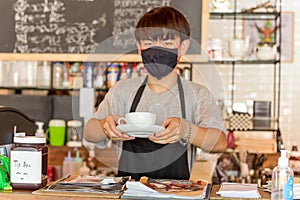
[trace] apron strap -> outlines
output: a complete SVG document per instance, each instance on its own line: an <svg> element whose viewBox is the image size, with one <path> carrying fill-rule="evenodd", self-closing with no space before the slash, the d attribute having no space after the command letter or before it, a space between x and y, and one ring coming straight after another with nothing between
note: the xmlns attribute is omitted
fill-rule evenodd
<svg viewBox="0 0 300 200"><path fill-rule="evenodd" d="M177 75L177 81L179 93L180 101L181 105L182 117L184 119L186 119L185 102L184 93L182 83L179 75Z"/></svg>
<svg viewBox="0 0 300 200"><path fill-rule="evenodd" d="M135 96L129 112L135 112L138 104L139 104L140 99L142 95L148 80L148 76L146 76L146 77L142 84L139 88Z"/></svg>

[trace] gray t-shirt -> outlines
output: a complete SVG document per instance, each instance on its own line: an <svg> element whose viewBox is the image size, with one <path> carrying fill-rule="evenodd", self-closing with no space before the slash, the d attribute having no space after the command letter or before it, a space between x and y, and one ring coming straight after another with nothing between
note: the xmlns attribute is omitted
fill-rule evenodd
<svg viewBox="0 0 300 200"><path fill-rule="evenodd" d="M214 98L205 86L191 82L181 78L184 94L185 101L186 119L187 120L199 126L210 128L216 128L225 132L223 120L219 109ZM138 89L142 84L145 79L145 75L141 77L119 81L115 86L111 88L99 106L97 111L95 114L95 118L101 119L111 115L118 115L123 116L129 112L134 98ZM157 116L156 124L160 126L166 117L182 117L178 86L177 83L174 87L167 91L162 93L156 93L149 89L147 84L136 110L142 112L154 112ZM189 148L188 153L188 158L189 168L191 168L193 162L192 155L194 155L194 148ZM122 142L118 145L122 148Z"/></svg>
<svg viewBox="0 0 300 200"><path fill-rule="evenodd" d="M186 120L200 126L221 129L219 130L224 130L224 123L219 109L214 98L205 86L181 79L184 92L186 115ZM104 98L95 114L99 120L112 114L124 116L129 111L135 95L138 89L146 77L138 77L138 78L123 80L119 81L115 86L111 88ZM140 101L137 107L136 111L142 111L157 113L157 125L160 125L166 117L182 117L178 88L177 83L174 87L167 91L159 94L152 91L146 86Z"/></svg>

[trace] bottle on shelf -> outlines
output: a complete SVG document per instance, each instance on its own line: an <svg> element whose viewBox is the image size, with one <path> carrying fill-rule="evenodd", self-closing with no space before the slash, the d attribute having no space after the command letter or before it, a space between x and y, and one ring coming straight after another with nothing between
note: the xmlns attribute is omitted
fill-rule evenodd
<svg viewBox="0 0 300 200"><path fill-rule="evenodd" d="M74 161L73 157L71 155L71 151L68 151L68 153L67 157L64 158L62 169L62 176L65 177L68 175L73 174L74 174L74 164L73 166Z"/></svg>
<svg viewBox="0 0 300 200"><path fill-rule="evenodd" d="M93 71L93 76L94 74L93 81L94 79L93 86L95 88L106 89L106 76L105 72L106 68L106 63L100 62L96 64Z"/></svg>
<svg viewBox="0 0 300 200"><path fill-rule="evenodd" d="M126 63L124 62L122 66L122 69L120 77L121 81L123 79L128 79L127 69L128 67Z"/></svg>
<svg viewBox="0 0 300 200"><path fill-rule="evenodd" d="M92 62L85 62L83 63L84 67L84 87L88 88L92 88L93 86L93 73L94 63Z"/></svg>
<svg viewBox="0 0 300 200"><path fill-rule="evenodd" d="M71 88L77 89L82 88L84 84L83 77L83 71L82 73L83 66L78 62L74 62L71 66L70 78L70 82Z"/></svg>
<svg viewBox="0 0 300 200"><path fill-rule="evenodd" d="M54 166L50 166L49 164L48 168L47 172L48 170L48 181L55 181L56 180L55 173L55 167Z"/></svg>
<svg viewBox="0 0 300 200"><path fill-rule="evenodd" d="M138 76L137 67L137 63L133 63L132 69L131 76L130 78L134 78Z"/></svg>
<svg viewBox="0 0 300 200"><path fill-rule="evenodd" d="M79 169L82 167L83 163L83 158L79 155L80 153L78 149L76 149L76 157L72 157L71 155L71 151L68 151L68 153L67 157L64 158L62 169L62 176L65 177L68 175L79 175L80 173Z"/></svg>
<svg viewBox="0 0 300 200"><path fill-rule="evenodd" d="M132 75L132 63L128 63L127 66L126 71L128 80L129 79L130 79Z"/></svg>
<svg viewBox="0 0 300 200"><path fill-rule="evenodd" d="M69 79L70 78L69 71L66 65L64 65L63 68L63 75L62 88L70 88L70 84Z"/></svg>
<svg viewBox="0 0 300 200"><path fill-rule="evenodd" d="M84 158L80 157L80 153L78 149L76 151L76 157L74 159L74 164L73 162L74 168L74 173L72 174L79 175L80 175L80 168L82 167L83 163L83 159Z"/></svg>
<svg viewBox="0 0 300 200"><path fill-rule="evenodd" d="M116 84L120 79L121 72L122 68L120 64L118 63L109 63L106 70L106 82L107 88L110 88Z"/></svg>
<svg viewBox="0 0 300 200"><path fill-rule="evenodd" d="M53 65L53 70L52 68L53 72L52 81L53 81L52 84L53 88L61 88L62 86L63 81L63 77L64 63L62 62L54 62Z"/></svg>

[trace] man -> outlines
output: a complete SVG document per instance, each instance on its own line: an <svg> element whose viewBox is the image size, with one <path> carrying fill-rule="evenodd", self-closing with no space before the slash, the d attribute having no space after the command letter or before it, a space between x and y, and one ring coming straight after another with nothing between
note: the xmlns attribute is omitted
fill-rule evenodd
<svg viewBox="0 0 300 200"><path fill-rule="evenodd" d="M180 59L188 50L190 43L190 28L187 19L178 11L171 7L159 7L148 12L141 18L136 27L135 36L137 40L137 46L148 74L147 76L126 80L122 80L110 89L102 103L100 104L95 118L90 120L87 124L84 134L85 139L90 142L99 143L104 141L108 138L117 142L120 148L119 167L118 176L130 175L137 180L142 176L148 176L154 178L185 179L189 178L194 159L196 147L212 152L219 152L224 151L227 145L221 115L214 99L205 86L186 81L178 76L176 68ZM157 123L166 129L147 138L135 138L117 130L116 121L127 113L136 111L151 112L157 115Z"/></svg>

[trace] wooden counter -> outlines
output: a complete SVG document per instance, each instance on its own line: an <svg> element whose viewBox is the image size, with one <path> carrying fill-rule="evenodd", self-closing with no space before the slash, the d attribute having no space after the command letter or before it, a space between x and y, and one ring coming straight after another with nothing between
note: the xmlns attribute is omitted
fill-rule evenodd
<svg viewBox="0 0 300 200"><path fill-rule="evenodd" d="M8 192L4 193L5 192L0 193L0 199L11 200L20 200L18 199L27 200L36 200L34 199L43 200L66 200L64 199L73 200L82 200L80 199L89 200L101 199L112 200L116 198L108 198L92 197L86 197L72 196L68 196L46 195L42 195L32 194L32 191L28 190L13 190L12 192ZM227 200L231 198L223 198L219 196L221 195L216 194L220 187L219 185L213 185L210 197L211 200ZM260 200L269 200L270 198L270 193L265 192L260 188L259 187L259 191L261 195L261 196ZM254 200L252 199L234 198L236 199L233 200Z"/></svg>
<svg viewBox="0 0 300 200"><path fill-rule="evenodd" d="M0 192L0 199L10 200L37 200L35 199L42 200L67 200L65 199L72 200L95 200L96 198L101 199L112 200L114 199L106 198L99 198L99 196L97 197L82 197L78 196L52 195L40 195L32 194L32 191L30 190L14 190L11 192Z"/></svg>
<svg viewBox="0 0 300 200"><path fill-rule="evenodd" d="M29 190L14 190L11 192L0 192L0 199L10 200L37 200L35 199L42 200L67 200L65 199L72 200L94 200L99 199L112 200L116 200L116 198L102 198L98 196L93 196L89 197L83 196L76 196L76 194L72 195L73 196L67 195L48 195L32 194L33 191Z"/></svg>
<svg viewBox="0 0 300 200"><path fill-rule="evenodd" d="M89 200L95 200L96 198L101 199L111 200L116 198L104 198L97 196L87 196L89 197L83 196L78 196L75 192L74 196L66 196L65 194L59 195L54 195L36 194L32 194L32 190L14 190L11 192L0 192L0 200L4 199L7 200L37 200L35 199L42 200L66 200L64 199L73 200L82 200L80 199ZM211 175L210 166L208 162L204 161L198 161L194 163L194 165L193 170L191 174L191 179L195 180L204 179L209 181L210 183L211 179ZM59 152L54 152L59 150L59 148L51 148L52 153L53 157L55 155L59 155ZM70 150L68 149L66 148L66 150Z"/></svg>

